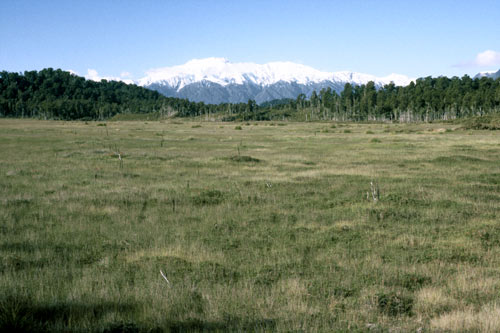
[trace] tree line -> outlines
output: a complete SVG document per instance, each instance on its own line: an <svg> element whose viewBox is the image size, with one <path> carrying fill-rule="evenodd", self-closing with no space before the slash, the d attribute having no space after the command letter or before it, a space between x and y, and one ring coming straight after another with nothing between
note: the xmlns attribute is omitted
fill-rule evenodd
<svg viewBox="0 0 500 333"><path fill-rule="evenodd" d="M483 115L500 112L500 79L495 80L488 78L473 79L466 75L461 78L433 77L420 78L404 87L396 86L392 83L379 88L372 82L359 86L346 83L340 94L329 88L313 93L308 99L303 93L294 100L289 100L284 103L267 107L269 113L281 116L297 113L305 120L346 120L355 121L386 120L407 122L412 121L422 121L443 120Z"/></svg>
<svg viewBox="0 0 500 333"><path fill-rule="evenodd" d="M219 112L226 106L222 105L218 106L192 102L186 99L170 98L164 96L157 92L136 85L115 81L102 80L98 82L92 81L58 69L47 68L40 71L27 71L23 73L17 73L4 71L0 72L0 117L27 117L47 119L78 120L76 119L103 120L120 113L148 113L157 112L167 116L194 116Z"/></svg>
<svg viewBox="0 0 500 333"><path fill-rule="evenodd" d="M72 120L81 119L104 120L120 113L158 113L165 116L196 117L216 118L226 120L269 120L276 119L364 121L370 120L413 121L427 121L452 119L500 112L500 79L483 78L473 79L466 75L461 78L433 77L420 78L404 87L396 86L392 83L378 88L373 81L359 86L346 83L343 90L339 93L329 88L314 93L309 97L302 94L295 99L285 99L263 103L260 107L253 99L245 103L225 103L216 105L163 96L157 92L138 86L115 81L105 81L95 82L58 69L49 68L39 71L27 71L23 73L0 72L0 117L25 117Z"/></svg>

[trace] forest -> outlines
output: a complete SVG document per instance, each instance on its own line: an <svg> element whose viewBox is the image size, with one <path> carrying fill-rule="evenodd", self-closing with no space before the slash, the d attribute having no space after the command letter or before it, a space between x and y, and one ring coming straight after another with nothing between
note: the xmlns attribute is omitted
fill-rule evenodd
<svg viewBox="0 0 500 333"><path fill-rule="evenodd" d="M141 87L120 82L103 80L99 82L92 81L58 69L47 68L40 71L27 71L23 73L0 71L0 117L76 120L106 120L118 114L154 113L166 117L198 117L215 118L227 121L240 120L304 120L308 121L325 120L350 121L391 121L404 122L446 120L474 116L479 116L500 112L500 79L495 80L488 78L473 79L466 75L461 78L433 77L420 78L405 87L396 86L392 83L378 88L373 81L361 86L345 83L343 91L339 93L329 88L313 92L310 97L302 94L295 99L285 99L268 102L259 105L253 100L243 103L235 104L227 103L215 105L175 98L166 97L154 91Z"/></svg>
<svg viewBox="0 0 500 333"><path fill-rule="evenodd" d="M289 104L297 109L311 107L311 117L318 119L330 119L358 121L369 120L392 120L405 122L414 121L446 120L471 116L478 116L500 111L500 80L494 80L486 78L472 80L468 75L461 78L455 77L451 78L443 77L434 78L428 77L419 79L405 87L398 87L391 83L377 90L373 81L365 85L355 86L347 83L340 95L329 89L323 90L317 95L315 91L308 101L304 95L298 97L296 101Z"/></svg>
<svg viewBox="0 0 500 333"><path fill-rule="evenodd" d="M23 74L4 71L0 72L0 117L9 117L74 120L105 120L121 113L144 113L159 112L166 115L185 114L193 114L194 110L205 109L205 106L182 99L170 98L165 97L155 91L117 81L108 81L104 80L97 82L57 69L48 68L40 71L27 71Z"/></svg>

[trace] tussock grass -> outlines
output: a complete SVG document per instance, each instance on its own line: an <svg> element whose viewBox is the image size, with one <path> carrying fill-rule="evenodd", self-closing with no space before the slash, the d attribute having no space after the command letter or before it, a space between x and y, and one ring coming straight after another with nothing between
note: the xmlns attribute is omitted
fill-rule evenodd
<svg viewBox="0 0 500 333"><path fill-rule="evenodd" d="M229 157L229 161L230 160L234 162L251 162L256 163L261 162L261 160L250 156L244 155L237 155Z"/></svg>
<svg viewBox="0 0 500 333"><path fill-rule="evenodd" d="M455 299L446 294L447 293L440 288L434 287L426 287L419 290L417 294L417 299L415 307L416 312L420 315L426 317L431 317L442 314L442 313L451 311L459 305L459 302Z"/></svg>
<svg viewBox="0 0 500 333"><path fill-rule="evenodd" d="M500 331L500 306L496 303L484 305L477 312L472 308L468 308L464 310L459 310L444 314L436 318L431 321L431 328L443 331L452 332L450 331L459 332L496 332Z"/></svg>
<svg viewBox="0 0 500 333"><path fill-rule="evenodd" d="M163 121L112 121L101 127L94 123L1 119L0 130L0 330L49 331L338 331L389 330L410 331L497 331L500 255L500 139L498 131L474 130L446 131L457 124L335 124L325 132L325 123L264 123L237 131L232 123ZM371 181L378 183L378 200L366 200ZM159 274L164 271L170 284ZM124 161L120 166L117 150Z"/></svg>

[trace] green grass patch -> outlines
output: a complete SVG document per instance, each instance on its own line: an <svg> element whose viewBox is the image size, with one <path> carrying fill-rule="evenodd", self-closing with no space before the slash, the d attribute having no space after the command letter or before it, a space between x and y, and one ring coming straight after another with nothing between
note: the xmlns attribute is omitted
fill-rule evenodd
<svg viewBox="0 0 500 333"><path fill-rule="evenodd" d="M234 162L245 162L256 163L261 162L261 160L250 156L244 155L236 155L232 156L228 159Z"/></svg>

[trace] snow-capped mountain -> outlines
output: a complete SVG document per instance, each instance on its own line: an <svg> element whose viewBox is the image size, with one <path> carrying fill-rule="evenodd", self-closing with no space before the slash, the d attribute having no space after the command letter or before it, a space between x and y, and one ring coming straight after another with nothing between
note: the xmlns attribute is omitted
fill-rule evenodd
<svg viewBox="0 0 500 333"><path fill-rule="evenodd" d="M357 85L365 84L372 80L379 87L392 82L396 85L405 86L413 80L403 75L393 74L380 78L371 75L345 71L332 73L319 71L311 67L290 62L273 62L265 64L245 63L232 63L224 58L205 58L192 60L183 65L156 69L148 71L146 76L138 81L139 85L158 91L166 96L173 97L187 98L197 102L201 101L216 104L226 102L239 103L254 99L258 103L275 99L288 98L296 98L301 92L309 96L315 89L318 93L321 89L329 87L339 92L344 88L346 82Z"/></svg>
<svg viewBox="0 0 500 333"><path fill-rule="evenodd" d="M485 77L495 79L500 78L500 70L496 71L498 72L493 71L489 71L481 72L474 76L474 79L479 78Z"/></svg>

